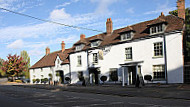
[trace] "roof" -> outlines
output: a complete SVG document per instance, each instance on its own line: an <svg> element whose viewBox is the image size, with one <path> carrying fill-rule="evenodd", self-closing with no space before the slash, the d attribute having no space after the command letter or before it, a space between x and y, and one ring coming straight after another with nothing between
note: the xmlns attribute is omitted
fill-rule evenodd
<svg viewBox="0 0 190 107"><path fill-rule="evenodd" d="M150 35L149 28L150 26L148 25L152 25L160 23L167 23L167 28L165 29L165 33L179 30L183 30L184 22L184 20L176 16L171 15L165 16L162 13L162 15L155 19L139 23L133 25L127 26L123 28L117 29L112 32L112 34L103 33L86 38L83 39L84 42L85 40L85 45L83 49L80 51L86 50L91 48L93 47L90 47L91 40L95 39L98 37L96 36L101 36L102 43L101 43L99 47L105 46L118 43L121 42L120 37L120 33L131 31L133 31L135 32L132 40L135 39L142 38ZM71 53L74 53L75 51L75 45L73 45L73 49L72 49Z"/></svg>
<svg viewBox="0 0 190 107"><path fill-rule="evenodd" d="M63 54L61 50L53 52L49 54L44 56L37 62L31 67L30 68L30 69L39 68L48 67L55 66L55 61L58 55L59 57L63 62L62 63L62 64L66 64L69 63L68 57L68 53L72 50L70 49L65 49L64 53L63 51Z"/></svg>

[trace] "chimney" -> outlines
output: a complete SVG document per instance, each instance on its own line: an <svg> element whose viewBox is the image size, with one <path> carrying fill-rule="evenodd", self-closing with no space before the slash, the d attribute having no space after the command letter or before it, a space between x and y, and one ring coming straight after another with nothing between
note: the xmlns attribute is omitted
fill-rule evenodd
<svg viewBox="0 0 190 107"><path fill-rule="evenodd" d="M111 18L108 18L106 24L106 30L107 34L111 34L113 29L112 21Z"/></svg>
<svg viewBox="0 0 190 107"><path fill-rule="evenodd" d="M50 54L50 48L48 47L46 47L46 55Z"/></svg>
<svg viewBox="0 0 190 107"><path fill-rule="evenodd" d="M62 52L66 51L65 50L65 45L64 41L62 41L61 46Z"/></svg>
<svg viewBox="0 0 190 107"><path fill-rule="evenodd" d="M81 41L83 39L85 39L85 35L83 34L81 34L80 37Z"/></svg>
<svg viewBox="0 0 190 107"><path fill-rule="evenodd" d="M185 0L178 0L177 3L178 13L178 17L183 18L181 19L185 19Z"/></svg>

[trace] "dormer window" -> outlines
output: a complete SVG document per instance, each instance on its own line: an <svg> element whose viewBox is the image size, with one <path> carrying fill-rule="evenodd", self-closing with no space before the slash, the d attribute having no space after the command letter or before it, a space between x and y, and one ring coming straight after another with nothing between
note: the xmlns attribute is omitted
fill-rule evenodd
<svg viewBox="0 0 190 107"><path fill-rule="evenodd" d="M81 45L76 45L76 46L75 50L78 51L82 50L84 46L84 44L79 44Z"/></svg>
<svg viewBox="0 0 190 107"><path fill-rule="evenodd" d="M121 41L130 40L132 39L132 32L127 32L129 33L125 33L121 34Z"/></svg>
<svg viewBox="0 0 190 107"><path fill-rule="evenodd" d="M164 31L165 25L166 24L158 24L160 25L155 25L151 27L150 28L150 34L154 34L161 33Z"/></svg>
<svg viewBox="0 0 190 107"><path fill-rule="evenodd" d="M96 41L91 42L91 47L98 47L100 45L101 41L100 40L96 40Z"/></svg>

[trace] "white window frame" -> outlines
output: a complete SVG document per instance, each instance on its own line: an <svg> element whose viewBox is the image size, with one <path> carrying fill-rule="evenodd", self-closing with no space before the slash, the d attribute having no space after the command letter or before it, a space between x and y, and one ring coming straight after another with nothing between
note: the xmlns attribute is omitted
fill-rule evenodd
<svg viewBox="0 0 190 107"><path fill-rule="evenodd" d="M132 50L132 47L128 47L126 48L125 49L125 60L132 60L133 57L132 52L133 54ZM130 56L132 57L129 57Z"/></svg>
<svg viewBox="0 0 190 107"><path fill-rule="evenodd" d="M154 51L152 52L154 52L154 56L152 57L163 57L163 42L157 42L153 44Z"/></svg>
<svg viewBox="0 0 190 107"><path fill-rule="evenodd" d="M131 40L133 35L133 33L132 32L129 32L121 34L121 41Z"/></svg>
<svg viewBox="0 0 190 107"><path fill-rule="evenodd" d="M75 50L75 51L79 51L83 49L84 45L85 44L79 44L81 45L76 45Z"/></svg>
<svg viewBox="0 0 190 107"><path fill-rule="evenodd" d="M165 65L163 64L159 64L161 65L153 65L153 80L165 80Z"/></svg>
<svg viewBox="0 0 190 107"><path fill-rule="evenodd" d="M82 66L82 58L80 54L78 57L77 55L77 66Z"/></svg>
<svg viewBox="0 0 190 107"><path fill-rule="evenodd" d="M93 64L98 64L98 53L93 53Z"/></svg>
<svg viewBox="0 0 190 107"><path fill-rule="evenodd" d="M163 33L165 29L165 24L159 24L157 25L153 25L155 26L150 27L150 34L154 34Z"/></svg>
<svg viewBox="0 0 190 107"><path fill-rule="evenodd" d="M100 45L101 41L100 40L96 40L96 41L91 42L91 47L98 47Z"/></svg>

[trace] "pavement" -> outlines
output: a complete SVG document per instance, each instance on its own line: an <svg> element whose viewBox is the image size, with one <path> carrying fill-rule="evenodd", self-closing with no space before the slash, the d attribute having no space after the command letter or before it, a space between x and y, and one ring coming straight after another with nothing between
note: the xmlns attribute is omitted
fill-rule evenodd
<svg viewBox="0 0 190 107"><path fill-rule="evenodd" d="M171 99L175 99L190 100L190 96L189 98L190 92L190 85L188 84L178 84L164 85L160 85L152 84L146 85L140 88L137 88L133 86L127 86L123 87L119 85L107 85L89 86L71 85L64 85L56 86L40 84L35 85L27 84L14 84L16 85L10 84L13 86L28 88L44 89L49 90L67 91L70 92L87 93L100 94L105 95L109 95L125 97L141 97L152 98Z"/></svg>

